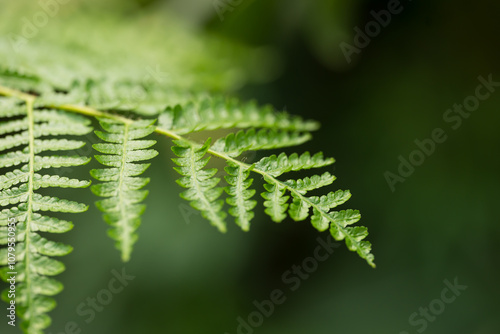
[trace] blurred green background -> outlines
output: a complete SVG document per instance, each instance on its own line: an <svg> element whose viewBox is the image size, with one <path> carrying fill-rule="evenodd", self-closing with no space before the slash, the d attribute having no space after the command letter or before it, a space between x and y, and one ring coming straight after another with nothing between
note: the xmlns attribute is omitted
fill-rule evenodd
<svg viewBox="0 0 500 334"><path fill-rule="evenodd" d="M325 238L305 222L286 221L275 225L260 211L249 233L242 233L235 225L223 236L181 201L172 166L169 140L158 138L161 154L149 170L152 181L138 241L131 262L124 265L105 232L107 228L95 206L75 219L75 229L61 239L75 247L74 252L63 259L68 269L59 277L66 290L56 297L59 306L51 313L53 324L47 333L66 333L67 322L75 322L83 333L187 333L237 333L238 317L246 318L257 309L253 302L269 299L272 291L280 288L287 298L261 325L244 334L363 333L493 334L500 332L498 241L500 230L494 207L498 204L499 169L498 146L500 139L500 91L492 93L455 131L442 117L447 110L475 93L479 75L500 82L498 34L500 3L482 0L472 3L452 1L401 1L402 12L391 16L391 21L348 63L339 45L343 42L354 45L355 26L363 30L374 18L370 11L386 10L390 1L334 0L180 0L162 1L147 0L86 2L88 7L97 6L102 15L116 15L124 20L152 14L184 20L196 33L219 37L266 53L265 73L225 89L244 99L253 99L322 122L313 140L299 150L322 151L338 160L334 166L336 188L352 190L353 198L343 207L361 210L361 224L368 227L378 268L372 269L342 245L292 292L281 275L313 254L318 236ZM443 128L448 138L392 192L383 173L397 173L400 155L407 159L417 147L414 141L429 138L434 129ZM75 309L107 287L112 270L123 270L136 277L89 323ZM409 316L439 299L447 281L456 279L468 288L424 327L410 325ZM68 192L91 204L94 199L90 192ZM0 333L14 333L4 319L0 324Z"/></svg>

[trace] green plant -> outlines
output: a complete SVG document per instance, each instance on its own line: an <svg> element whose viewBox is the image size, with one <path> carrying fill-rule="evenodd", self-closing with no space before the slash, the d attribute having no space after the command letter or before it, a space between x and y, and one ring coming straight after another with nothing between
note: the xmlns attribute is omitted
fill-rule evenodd
<svg viewBox="0 0 500 334"><path fill-rule="evenodd" d="M121 49L110 55L103 51L96 63L91 63L83 56L75 60L74 50L79 33L67 38L73 43L59 41L50 45L52 29L41 42L30 41L21 54L13 55L0 43L0 51L12 61L10 66L0 65L0 126L0 167L5 169L0 176L0 244L9 246L0 249L0 274L5 281L10 277L9 255L15 246L17 285L16 301L18 314L23 320L22 329L28 333L40 333L51 323L47 313L56 306L51 296L60 292L63 285L51 277L63 271L65 265L51 257L67 255L72 247L41 237L40 232L55 233L68 232L73 223L52 217L44 212L64 212L79 213L88 209L87 205L39 193L42 188L53 188L49 193L56 194L59 187L84 188L90 186L90 181L65 177L59 168L83 166L90 161L90 157L63 155L84 146L86 141L76 140L72 136L82 136L94 131L101 141L92 147L99 153L94 158L106 168L90 170L91 176L98 181L90 189L101 198L96 203L110 227L109 236L114 239L124 261L129 261L147 194L146 186L150 179L142 176L158 152L151 148L157 142L148 138L153 132L173 139L174 167L181 176L176 182L185 189L180 195L222 232L226 231L228 213L245 232L249 230L256 205L253 175L263 177L265 184L261 193L266 212L274 222L282 222L288 215L296 222L310 218L312 225L320 231L329 230L336 240L345 240L348 248L374 266L370 243L363 240L368 234L366 227L352 227L360 218L359 212L354 210L331 211L349 199L351 192L339 190L322 196L309 196L308 192L331 184L336 178L328 172L299 179L287 179L284 175L290 172L329 166L335 161L319 153L285 154L267 156L254 163L245 163L242 158L247 151L271 150L297 146L310 139L318 124L253 102L245 103L224 96L231 79L218 71L225 65L202 57L187 60L181 56L166 61L178 65L175 76L184 80L164 82L148 79L137 69L140 61L132 58L118 61ZM221 187L217 169L206 167L211 156L226 161L224 177L228 185ZM10 221L15 218L15 244L8 236L14 229ZM202 62L207 73L197 73L195 67ZM190 135L200 131L204 140L193 140ZM147 46L143 45L138 52L147 60ZM81 47L80 51L84 56L92 51ZM224 136L215 130L228 129ZM212 82L211 72L219 79ZM245 51L241 51L240 60L245 58ZM8 303L10 299L6 292L3 296ZM219 50L222 41L215 41ZM45 57L50 49L52 57Z"/></svg>

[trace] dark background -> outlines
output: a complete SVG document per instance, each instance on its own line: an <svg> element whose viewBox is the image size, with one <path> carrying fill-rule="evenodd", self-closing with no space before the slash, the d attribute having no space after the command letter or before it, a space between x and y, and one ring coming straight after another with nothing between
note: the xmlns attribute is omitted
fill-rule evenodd
<svg viewBox="0 0 500 334"><path fill-rule="evenodd" d="M499 164L498 160L500 91L494 92L455 130L442 118L446 111L475 93L479 76L500 81L498 36L500 3L482 0L471 3L454 1L401 1L402 10L348 63L339 46L343 42L354 44L355 26L363 30L373 18L369 11L386 9L388 1L366 1L244 0L220 18L212 0L138 1L107 2L110 11L120 5L124 17L155 11L169 11L203 31L273 52L274 66L267 77L239 88L234 94L320 121L322 125L313 140L297 150L322 151L335 158L335 188L352 190L353 198L343 207L361 210L361 224L368 227L378 268L373 269L342 245L292 292L281 278L282 274L314 253L318 236L326 239L307 223L287 220L280 224L273 223L259 209L249 234L232 225L224 236L188 208L178 195L170 154L161 154L148 172L152 181L139 239L130 262L122 265L95 207L74 220L76 227L65 239L76 250L64 259L67 271L59 276L66 290L56 298L59 306L51 313L53 325L47 333L64 333L66 322L75 321L84 333L237 333L237 317L247 318L256 309L252 301L268 299L275 288L284 291L286 299L253 333L266 334L339 333L346 334L369 333L441 333L493 334L499 332L498 241L500 229L494 207L498 207ZM406 159L418 148L414 141L428 139L435 128L442 128L448 137L392 192L384 174L388 171L397 174L400 156ZM136 278L87 324L76 312L78 305L107 287L113 271L123 268ZM441 298L441 291L454 280L468 287L424 328L410 325L409 316ZM156 149L170 153L170 141L161 139ZM95 199L89 194L81 200L90 203ZM11 333L2 320L0 331Z"/></svg>

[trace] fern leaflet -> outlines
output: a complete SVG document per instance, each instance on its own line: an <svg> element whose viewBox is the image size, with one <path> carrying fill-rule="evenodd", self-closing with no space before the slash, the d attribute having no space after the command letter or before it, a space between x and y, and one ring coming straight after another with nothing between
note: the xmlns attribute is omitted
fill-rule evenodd
<svg viewBox="0 0 500 334"><path fill-rule="evenodd" d="M301 132L313 131L319 129L319 125L316 121L305 120L298 116L294 116L284 112L276 112L273 107L269 106L260 107L254 102L241 103L236 99L227 99L219 97L213 98L204 98L173 107L168 107L165 112L161 113L159 117L159 126L164 129L173 131L178 134L181 135L203 130L212 130L224 128L269 128Z"/></svg>
<svg viewBox="0 0 500 334"><path fill-rule="evenodd" d="M173 167L183 177L176 182L181 186L189 189L180 194L182 198L189 201L192 207L201 211L202 215L207 219L222 232L226 232L226 226L225 219L227 215L222 209L224 202L219 198L223 192L223 188L217 186L221 179L213 176L217 173L217 168L205 169L210 157L205 158L210 143L210 139L200 148L196 148L187 142L178 140L172 148L175 155L179 157L172 160L180 167Z"/></svg>
<svg viewBox="0 0 500 334"><path fill-rule="evenodd" d="M243 231L248 231L250 227L250 221L254 216L254 212L252 211L257 204L256 200L251 200L256 191L253 189L247 189L253 184L253 179L248 177L253 166L247 167L237 165L230 163L224 168L227 174L225 178L229 185L224 189L229 196L226 201L231 207L228 211L235 219L236 224L241 227Z"/></svg>
<svg viewBox="0 0 500 334"><path fill-rule="evenodd" d="M155 150L149 148L157 142L153 140L137 140L147 136L155 130L154 121L137 121L130 124L125 124L105 118L99 118L101 126L107 132L95 131L98 137L107 143L93 144L94 149L106 155L95 155L100 163L111 168L91 170L91 175L96 179L105 183L95 184L91 188L96 195L107 198L96 203L97 207L104 212L104 220L113 227L108 232L110 237L116 241L116 248L121 251L123 261L129 261L133 245L137 239L136 231L140 224L140 215L145 211L145 205L139 203L145 199L148 193L146 190L140 190L149 182L149 178L138 177L151 165L137 162L152 159L159 153Z"/></svg>
<svg viewBox="0 0 500 334"><path fill-rule="evenodd" d="M50 325L51 319L45 314L55 307L55 301L49 297L62 291L62 284L50 277L60 273L65 269L64 264L50 257L66 255L72 251L72 247L56 242L50 241L39 235L39 232L60 233L69 231L72 227L72 223L37 213L43 211L79 213L87 210L87 205L36 193L40 188L57 187L83 188L88 186L90 182L41 173L42 169L79 166L89 162L90 158L78 156L38 155L50 151L69 151L83 146L84 142L74 140L46 138L48 136L73 135L84 135L90 132L89 121L81 116L53 110L34 110L32 97L27 97L22 100L12 98L0 100L0 117L12 119L2 124L1 129L5 137L0 138L0 151L5 153L0 155L1 167L11 167L11 170L0 176L0 205L6 208L0 212L0 244L9 246L0 250L0 276L5 281L12 276L11 272L16 272L17 291L16 302L19 316L24 320L21 326L27 333L42 333L42 330ZM7 263L8 254L15 248L16 263ZM2 299L10 301L5 291Z"/></svg>

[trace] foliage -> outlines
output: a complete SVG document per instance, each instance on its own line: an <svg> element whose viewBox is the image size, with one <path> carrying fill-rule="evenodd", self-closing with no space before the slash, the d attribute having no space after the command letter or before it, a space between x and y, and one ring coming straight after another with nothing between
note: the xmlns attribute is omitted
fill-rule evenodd
<svg viewBox="0 0 500 334"><path fill-rule="evenodd" d="M51 324L47 313L56 306L50 296L61 291L62 285L51 277L63 271L64 265L51 257L69 254L71 247L45 239L38 232L59 233L70 231L72 223L40 213L45 211L80 213L89 208L83 204L38 193L41 188L85 188L90 182L63 177L59 168L84 166L91 158L74 155L48 155L52 151L74 151L86 143L72 137L85 135L94 130L100 142L94 145L96 160L107 168L90 169L91 176L99 182L90 188L100 198L96 203L110 227L109 236L114 239L124 261L129 260L144 210L149 178L141 176L158 152L151 147L157 142L149 138L153 132L173 139L174 167L181 176L176 182L185 189L180 196L222 232L226 231L229 216L244 231L249 231L257 203L254 176L262 177L265 183L260 191L265 213L276 223L289 217L298 222L309 218L318 231L329 230L336 240L345 240L347 247L374 266L370 243L363 240L368 234L366 228L349 226L360 220L359 212L354 210L331 211L349 199L349 191L336 190L321 196L310 196L310 192L331 184L335 178L327 172L299 179L293 176L293 172L329 166L335 161L318 153L271 154L252 164L245 163L243 157L249 151L274 150L297 146L312 138L311 132L319 127L316 122L276 111L271 107L226 97L226 93L238 85L230 70L219 72L223 68L239 69L253 51L224 41L182 33L166 34L145 42L130 30L113 30L118 41L134 35L138 45L124 57L123 46L94 36L96 31L109 31L111 24L105 21L88 33L96 43L87 47L80 29L89 25L85 18L62 15L60 19L35 40L29 40L18 53L7 40L0 41L0 54L8 60L0 68L0 114L0 166L3 170L0 176L0 244L8 245L8 219L16 218L16 266L18 283L17 308L25 333L40 333ZM174 50L179 38L185 38L186 50L162 60L164 53L151 45L165 37ZM173 79L144 78L143 63L165 65ZM7 280L9 247L0 250L1 277ZM65 38L54 39L55 31L70 19L75 21ZM224 172L207 166L212 157L226 161ZM220 61L219 53L226 54L239 54L234 62ZM241 80L251 80L251 74L239 71ZM204 139L200 142L189 137L197 131ZM193 50L208 51L201 56L193 56ZM229 133L221 137L217 129L226 129ZM152 15L151 20L162 26L158 17ZM228 186L220 186L221 176ZM96 118L102 130L92 122ZM139 19L136 28L144 23Z"/></svg>

